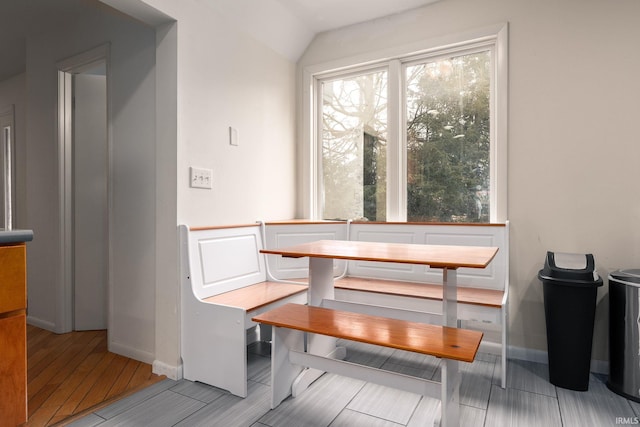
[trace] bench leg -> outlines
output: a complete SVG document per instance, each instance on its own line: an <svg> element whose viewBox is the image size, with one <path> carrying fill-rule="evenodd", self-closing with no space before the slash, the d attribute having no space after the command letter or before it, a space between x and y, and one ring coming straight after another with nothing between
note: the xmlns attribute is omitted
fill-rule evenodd
<svg viewBox="0 0 640 427"><path fill-rule="evenodd" d="M314 349L314 351L309 350L307 353L329 358L342 360L346 358L346 348L342 347L336 346L336 338L314 334L308 334L309 344L309 349ZM292 388L292 396L296 397L306 390L312 383L326 372L315 368L305 368L294 382ZM315 342L315 345L310 345Z"/></svg>
<svg viewBox="0 0 640 427"><path fill-rule="evenodd" d="M289 349L303 351L304 347L304 339L303 332L284 328L272 327L272 334L271 376L271 408L274 409L286 398L291 394L293 382L303 370L302 366L292 364L289 360Z"/></svg>

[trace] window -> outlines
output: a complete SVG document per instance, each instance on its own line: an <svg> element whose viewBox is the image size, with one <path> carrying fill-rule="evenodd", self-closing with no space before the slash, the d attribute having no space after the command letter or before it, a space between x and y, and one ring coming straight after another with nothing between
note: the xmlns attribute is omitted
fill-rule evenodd
<svg viewBox="0 0 640 427"><path fill-rule="evenodd" d="M406 67L405 80L405 115L407 166L407 221L480 222L489 222L490 123L490 80L491 58L490 50L416 63Z"/></svg>
<svg viewBox="0 0 640 427"><path fill-rule="evenodd" d="M387 122L387 71L376 71L322 82L322 156L321 160L323 193L323 218L385 220L386 194L386 144Z"/></svg>
<svg viewBox="0 0 640 427"><path fill-rule="evenodd" d="M309 217L324 219L361 219L375 221L497 222L506 219L506 37L503 30L482 37L422 52L409 52L384 61L367 61L372 65L348 64L334 70L310 70L306 75L314 98L310 102L308 129L315 129L310 135L309 177L311 196L308 200Z"/></svg>

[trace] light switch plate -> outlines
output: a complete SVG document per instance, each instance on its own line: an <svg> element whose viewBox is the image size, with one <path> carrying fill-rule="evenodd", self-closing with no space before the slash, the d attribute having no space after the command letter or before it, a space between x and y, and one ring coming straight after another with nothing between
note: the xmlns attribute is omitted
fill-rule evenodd
<svg viewBox="0 0 640 427"><path fill-rule="evenodd" d="M190 187L197 188L212 189L212 170L210 169L194 167L190 167Z"/></svg>

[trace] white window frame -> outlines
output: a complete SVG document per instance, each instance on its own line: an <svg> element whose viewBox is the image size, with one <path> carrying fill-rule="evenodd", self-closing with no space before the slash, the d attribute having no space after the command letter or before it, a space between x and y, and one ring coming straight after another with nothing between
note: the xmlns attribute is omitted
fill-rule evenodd
<svg viewBox="0 0 640 427"><path fill-rule="evenodd" d="M490 118L490 223L507 221L507 205L508 73L508 24L502 24L465 33L426 41L415 44L378 51L326 63L308 66L303 69L301 157L302 172L300 193L303 217L311 219L322 219L322 174L319 167L322 156L321 132L318 116L322 101L320 94L322 80L338 75L368 71L383 66L389 71L388 80L389 99L405 99L402 75L406 65L425 59L477 50L491 50L493 58L493 73L490 104L491 113ZM405 119L405 109L391 101L388 106L388 131L387 220L405 222L407 217L406 182L406 135L400 128Z"/></svg>

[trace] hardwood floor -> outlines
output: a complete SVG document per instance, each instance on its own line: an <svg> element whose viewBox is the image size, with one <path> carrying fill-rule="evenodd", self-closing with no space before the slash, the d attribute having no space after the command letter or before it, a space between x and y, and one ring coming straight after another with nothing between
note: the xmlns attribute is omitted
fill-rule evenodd
<svg viewBox="0 0 640 427"><path fill-rule="evenodd" d="M57 334L29 325L27 331L28 383L27 387L29 416L27 426L33 427L50 426L89 412L160 381L166 377L152 374L150 365L118 355L107 351L107 332L103 330Z"/></svg>

